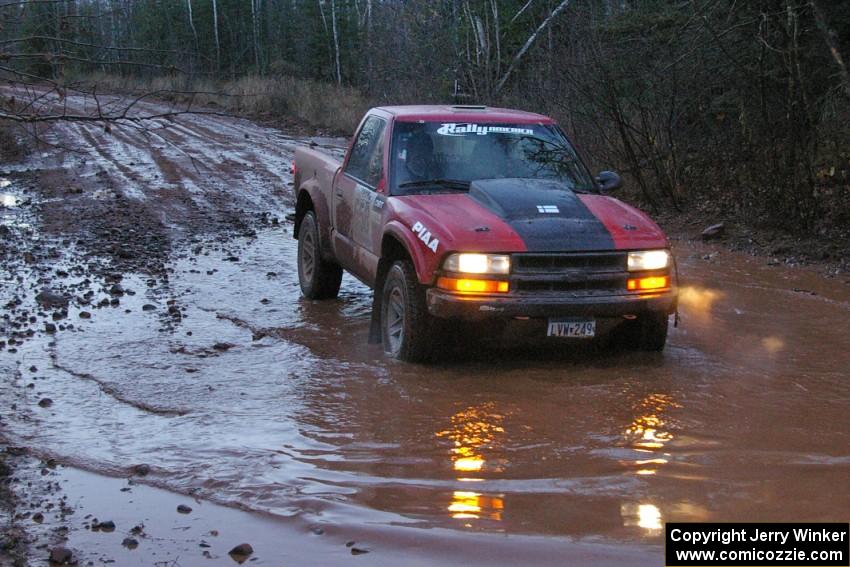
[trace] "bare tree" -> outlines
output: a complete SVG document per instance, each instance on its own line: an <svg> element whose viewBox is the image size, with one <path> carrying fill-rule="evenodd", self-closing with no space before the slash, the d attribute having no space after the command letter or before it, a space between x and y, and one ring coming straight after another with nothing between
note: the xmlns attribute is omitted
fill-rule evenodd
<svg viewBox="0 0 850 567"><path fill-rule="evenodd" d="M221 50L219 33L217 0L212 0L213 26L214 30L214 34L216 49L216 69L219 70L220 68Z"/></svg>
<svg viewBox="0 0 850 567"><path fill-rule="evenodd" d="M192 5L192 0L186 0L186 2L188 13L188 19L189 23L193 36L196 48L197 50L198 42L198 36L197 31L195 27L193 16Z"/></svg>
<svg viewBox="0 0 850 567"><path fill-rule="evenodd" d="M850 96L850 74L844 61L838 46L835 33L829 26L823 11L816 0L810 0L810 4L812 9L817 26L820 31L834 61L837 67L847 95Z"/></svg>
<svg viewBox="0 0 850 567"><path fill-rule="evenodd" d="M497 96L501 91L517 65L537 39L541 32L545 30L551 23L569 4L571 0L563 0L544 20L532 34L528 38L520 50L514 56L508 68L499 80L493 92L493 96Z"/></svg>
<svg viewBox="0 0 850 567"><path fill-rule="evenodd" d="M337 27L336 0L331 0L332 24L335 61L336 80L338 85L342 84L340 61L339 37Z"/></svg>
<svg viewBox="0 0 850 567"><path fill-rule="evenodd" d="M259 20L260 0L251 0L252 31L255 65L257 72L261 72L260 55Z"/></svg>

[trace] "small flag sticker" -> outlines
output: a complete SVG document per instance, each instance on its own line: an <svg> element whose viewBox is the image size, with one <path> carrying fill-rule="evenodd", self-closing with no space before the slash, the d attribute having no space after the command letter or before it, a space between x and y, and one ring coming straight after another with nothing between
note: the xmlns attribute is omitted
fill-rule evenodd
<svg viewBox="0 0 850 567"><path fill-rule="evenodd" d="M559 213L559 208L554 205L537 205L537 209L539 213L544 214L555 214Z"/></svg>

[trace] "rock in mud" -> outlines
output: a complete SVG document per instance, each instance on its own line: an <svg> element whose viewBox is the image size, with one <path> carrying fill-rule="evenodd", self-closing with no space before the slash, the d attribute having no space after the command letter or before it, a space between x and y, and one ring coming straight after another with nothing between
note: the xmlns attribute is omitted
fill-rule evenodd
<svg viewBox="0 0 850 567"><path fill-rule="evenodd" d="M151 304L146 304L142 306L142 310L145 311L154 311L156 310L156 306Z"/></svg>
<svg viewBox="0 0 850 567"><path fill-rule="evenodd" d="M247 543L243 543L236 546L230 550L229 554L233 560L240 564L246 561L251 554L253 553L253 549L251 545Z"/></svg>
<svg viewBox="0 0 850 567"><path fill-rule="evenodd" d="M725 233L725 224L721 222L707 227L703 231L701 235L702 240L709 240L722 237Z"/></svg>
<svg viewBox="0 0 850 567"><path fill-rule="evenodd" d="M40 306L45 309L66 308L70 300L70 297L56 292L48 288L44 288L40 293L36 295L35 299Z"/></svg>
<svg viewBox="0 0 850 567"><path fill-rule="evenodd" d="M148 475L151 471L151 467L146 464L138 464L134 466L133 465L132 470L133 474L140 476L144 476Z"/></svg>
<svg viewBox="0 0 850 567"><path fill-rule="evenodd" d="M135 539L130 537L126 537L128 538L124 538L121 545L131 550L137 548L139 544L138 540Z"/></svg>
<svg viewBox="0 0 850 567"><path fill-rule="evenodd" d="M53 401L49 398L42 398L38 403L39 406L43 408L47 408L52 406L53 405Z"/></svg>
<svg viewBox="0 0 850 567"><path fill-rule="evenodd" d="M82 319L90 319L91 317L91 313L86 311L82 311L77 315Z"/></svg>
<svg viewBox="0 0 850 567"><path fill-rule="evenodd" d="M114 522L110 520L107 521L95 523L92 527L93 530L105 532L109 533L114 531L116 526Z"/></svg>
<svg viewBox="0 0 850 567"><path fill-rule="evenodd" d="M362 554L369 553L369 550L361 547L356 547L356 542L352 540L345 543L346 547L350 548L352 555L357 555Z"/></svg>
<svg viewBox="0 0 850 567"><path fill-rule="evenodd" d="M52 334L56 332L57 330L57 326L51 323L45 323L44 329L46 333Z"/></svg>
<svg viewBox="0 0 850 567"><path fill-rule="evenodd" d="M177 512L181 514L188 514L192 512L192 508L186 505L181 504L177 506Z"/></svg>
<svg viewBox="0 0 850 567"><path fill-rule="evenodd" d="M123 296L125 292L123 288L120 284L117 283L110 287L109 292L111 295L116 296Z"/></svg>
<svg viewBox="0 0 850 567"><path fill-rule="evenodd" d="M68 565L72 564L73 558L72 552L66 548L58 545L51 550L49 559L51 564L60 565Z"/></svg>

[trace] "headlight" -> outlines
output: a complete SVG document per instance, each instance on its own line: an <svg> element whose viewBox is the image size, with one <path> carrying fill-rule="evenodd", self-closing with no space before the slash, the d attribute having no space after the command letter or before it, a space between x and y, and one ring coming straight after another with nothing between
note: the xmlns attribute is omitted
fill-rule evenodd
<svg viewBox="0 0 850 567"><path fill-rule="evenodd" d="M666 250L650 250L646 251L630 252L628 255L628 271L657 270L667 268L670 262L670 253Z"/></svg>
<svg viewBox="0 0 850 567"><path fill-rule="evenodd" d="M510 257L506 255L480 254L473 253L457 253L449 256L444 263L442 268L446 271L459 273L482 274L508 274L510 271Z"/></svg>

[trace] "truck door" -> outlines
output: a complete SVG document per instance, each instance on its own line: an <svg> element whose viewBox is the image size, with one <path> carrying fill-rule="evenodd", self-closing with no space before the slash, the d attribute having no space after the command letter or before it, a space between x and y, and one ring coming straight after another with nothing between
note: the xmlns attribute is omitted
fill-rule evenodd
<svg viewBox="0 0 850 567"><path fill-rule="evenodd" d="M369 282L372 264L378 265L373 258L371 239L372 211L375 206L376 199L380 199L380 207L385 199L377 194L376 188L383 175L384 135L386 128L386 120L376 116L367 117L358 133L342 172L337 177L334 187L333 201L334 217L334 246L337 259L347 269L363 280Z"/></svg>

